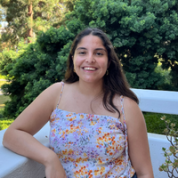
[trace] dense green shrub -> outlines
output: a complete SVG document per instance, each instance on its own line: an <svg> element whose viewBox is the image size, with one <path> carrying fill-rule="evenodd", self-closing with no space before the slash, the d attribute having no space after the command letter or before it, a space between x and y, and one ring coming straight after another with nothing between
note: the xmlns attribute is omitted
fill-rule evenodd
<svg viewBox="0 0 178 178"><path fill-rule="evenodd" d="M165 87L174 86L174 90L178 90L176 74L177 60L178 55L176 46L178 37L178 17L177 13L178 2L174 0L151 0L147 1L143 0L99 0L80 0L75 3L74 10L66 15L65 25L57 29L53 28L49 29L46 33L41 33L34 44L31 44L18 47L18 52L7 51L2 53L0 57L0 69L2 74L8 75L9 80L13 81L9 84L7 84L2 87L5 94L10 95L11 101L7 102L4 111L5 116L14 117L18 115L40 92L53 83L62 80L66 69L66 61L72 41L77 33L82 29L89 26L94 27L98 27L105 31L112 42L116 52L121 61L128 80L132 87L146 89L164 89L165 85L165 81L163 76L159 72L155 72L159 57L162 57L163 64L162 67L167 68L171 65L172 82Z"/></svg>
<svg viewBox="0 0 178 178"><path fill-rule="evenodd" d="M4 67L4 60L1 61L1 69L3 74L7 74L11 80L11 84L6 84L2 86L3 92L8 95L10 94L10 101L6 102L6 105L4 109L4 115L7 117L14 117L21 113L42 91L52 84L59 81L63 79L66 68L66 62L69 51L74 35L63 27L58 29L52 28L45 33L41 33L36 43L27 45L26 50L20 55L16 56L16 58L11 57L6 65ZM7 53L3 53L4 56Z"/></svg>
<svg viewBox="0 0 178 178"><path fill-rule="evenodd" d="M178 38L178 1L174 0L151 0L147 1L143 0L99 0L81 0L77 2L74 10L69 17L69 21L74 16L78 18L86 26L100 27L102 29L108 34L121 61L128 80L132 87L137 88L158 89L164 89L164 78L158 73L153 72L157 66L158 58L163 57L163 68L167 68L171 67L172 81L170 85L174 86L174 90L178 90L178 79L176 76L178 70L176 70L178 65L178 50L177 46Z"/></svg>

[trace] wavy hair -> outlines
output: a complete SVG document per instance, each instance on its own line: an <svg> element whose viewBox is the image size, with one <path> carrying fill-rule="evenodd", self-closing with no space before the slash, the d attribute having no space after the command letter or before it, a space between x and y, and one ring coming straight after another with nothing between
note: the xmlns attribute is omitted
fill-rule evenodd
<svg viewBox="0 0 178 178"><path fill-rule="evenodd" d="M120 113L116 106L114 105L113 100L113 99L116 94L126 96L130 98L136 102L138 105L139 101L136 95L130 90L129 85L123 72L121 64L114 50L114 48L111 42L105 33L101 30L97 28L86 28L81 32L77 35L72 44L67 63L67 70L65 74L65 77L64 82L69 83L73 83L79 80L79 79L78 75L74 72L74 68L72 56L74 56L75 51L82 38L89 35L97 36L98 37L102 40L103 44L107 51L108 57L108 61L109 65L108 70L109 75L104 75L103 80L103 90L104 94L103 99L103 105L108 111L113 112L118 112L120 118Z"/></svg>

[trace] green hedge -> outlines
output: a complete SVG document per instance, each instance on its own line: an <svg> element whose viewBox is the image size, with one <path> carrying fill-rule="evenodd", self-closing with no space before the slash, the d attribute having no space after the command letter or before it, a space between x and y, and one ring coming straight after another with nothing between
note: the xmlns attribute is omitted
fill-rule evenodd
<svg viewBox="0 0 178 178"><path fill-rule="evenodd" d="M178 90L177 66L178 47L177 49L178 33L178 15L177 13L178 1L172 0L168 0L156 1L152 0L148 1L142 0L125 1L121 0L80 0L75 3L74 10L66 15L65 25L57 29L53 28L44 33L40 33L35 43L31 44L25 44L21 42L18 47L18 51L3 51L0 55L0 73L7 76L11 83L2 86L3 91L8 95L10 94L10 101L7 102L4 109L4 116L8 118L14 118L20 114L43 90L52 84L63 79L66 68L66 62L71 44L76 34L82 29L89 26L98 27L104 30L112 42L116 52L123 65L126 76L132 88L153 89L165 89ZM165 83L165 77L155 71L159 57L162 57L163 68L167 68L171 67L170 75L172 75L170 84Z"/></svg>

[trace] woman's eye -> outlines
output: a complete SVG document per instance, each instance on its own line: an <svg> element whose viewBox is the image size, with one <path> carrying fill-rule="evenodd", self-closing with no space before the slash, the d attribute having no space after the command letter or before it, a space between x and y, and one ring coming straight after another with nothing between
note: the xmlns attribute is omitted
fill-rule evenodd
<svg viewBox="0 0 178 178"><path fill-rule="evenodd" d="M81 51L80 50L79 54L83 55L87 53L83 51Z"/></svg>
<svg viewBox="0 0 178 178"><path fill-rule="evenodd" d="M98 56L102 56L104 54L99 52L95 54Z"/></svg>

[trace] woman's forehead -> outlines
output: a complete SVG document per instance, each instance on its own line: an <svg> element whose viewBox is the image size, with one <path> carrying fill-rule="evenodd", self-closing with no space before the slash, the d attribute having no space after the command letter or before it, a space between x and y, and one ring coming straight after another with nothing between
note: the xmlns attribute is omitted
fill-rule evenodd
<svg viewBox="0 0 178 178"><path fill-rule="evenodd" d="M92 48L102 48L106 49L105 48L103 44L103 42L100 37L92 35L86 35L88 36L84 36L78 44L76 49L81 48L87 48L85 49Z"/></svg>

